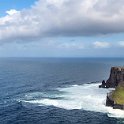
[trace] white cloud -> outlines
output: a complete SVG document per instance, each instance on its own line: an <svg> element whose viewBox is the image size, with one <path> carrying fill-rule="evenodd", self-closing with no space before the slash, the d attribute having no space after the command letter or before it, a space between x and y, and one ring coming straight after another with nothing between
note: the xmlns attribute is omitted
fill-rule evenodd
<svg viewBox="0 0 124 124"><path fill-rule="evenodd" d="M20 11L14 10L16 9L12 9L8 11L5 12L9 15L13 15L19 12Z"/></svg>
<svg viewBox="0 0 124 124"><path fill-rule="evenodd" d="M92 0L39 0L29 9L24 9L20 11L17 11L13 9L8 11L7 10L7 15L4 17L0 18L0 42L3 42L8 41L6 42L15 41L29 41L34 40L45 37L56 36L75 36L94 35L98 35L102 34L115 33L124 32L124 24L123 26L124 18L124 0Z"/></svg>
<svg viewBox="0 0 124 124"><path fill-rule="evenodd" d="M59 43L58 46L58 48L69 49L80 49L78 50L84 49L84 44L79 42L62 42L64 43Z"/></svg>
<svg viewBox="0 0 124 124"><path fill-rule="evenodd" d="M119 43L118 41L118 45L121 47L124 47L124 41L120 41Z"/></svg>
<svg viewBox="0 0 124 124"><path fill-rule="evenodd" d="M110 43L106 42L101 42L97 41L93 43L95 49L96 48L109 48L110 47Z"/></svg>

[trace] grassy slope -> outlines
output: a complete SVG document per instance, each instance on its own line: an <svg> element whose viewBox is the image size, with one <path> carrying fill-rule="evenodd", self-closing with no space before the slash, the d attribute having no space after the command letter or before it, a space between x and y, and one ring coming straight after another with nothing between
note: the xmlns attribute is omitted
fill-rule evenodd
<svg viewBox="0 0 124 124"><path fill-rule="evenodd" d="M116 104L124 104L124 85L119 85L115 90L112 95L112 99L114 100Z"/></svg>

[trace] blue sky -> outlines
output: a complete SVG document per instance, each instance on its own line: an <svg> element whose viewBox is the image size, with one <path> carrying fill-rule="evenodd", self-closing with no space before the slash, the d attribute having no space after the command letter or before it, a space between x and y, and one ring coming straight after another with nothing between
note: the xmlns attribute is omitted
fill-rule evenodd
<svg viewBox="0 0 124 124"><path fill-rule="evenodd" d="M5 15L7 10L13 9L20 10L24 8L30 8L30 6L37 0L10 0L12 1L8 0L0 0L0 16L4 16Z"/></svg>
<svg viewBox="0 0 124 124"><path fill-rule="evenodd" d="M89 0L77 0L79 1L71 0L12 0L1 0L0 3L0 48L0 57L124 57L124 24L123 26L124 18L124 1L120 0L116 1L117 0L93 0L95 1Z"/></svg>

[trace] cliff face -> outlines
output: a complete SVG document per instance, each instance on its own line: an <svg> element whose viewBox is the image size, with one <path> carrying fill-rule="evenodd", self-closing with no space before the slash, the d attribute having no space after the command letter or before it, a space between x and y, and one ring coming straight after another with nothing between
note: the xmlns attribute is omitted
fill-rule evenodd
<svg viewBox="0 0 124 124"><path fill-rule="evenodd" d="M108 88L114 88L116 89L111 92L107 94L106 102L106 106L110 106L114 108L115 109L123 109L124 111L124 67L112 67L111 70L109 78L105 84L106 85L102 85L105 83L102 83L101 87L105 86L103 87Z"/></svg>
<svg viewBox="0 0 124 124"><path fill-rule="evenodd" d="M112 67L111 70L109 78L106 83L106 87L109 88L113 88L117 87L119 83L124 81L124 67Z"/></svg>
<svg viewBox="0 0 124 124"><path fill-rule="evenodd" d="M107 94L106 102L106 106L110 106L114 108L115 109L120 109L124 110L124 82L120 82L116 88L114 88L116 89L112 91Z"/></svg>

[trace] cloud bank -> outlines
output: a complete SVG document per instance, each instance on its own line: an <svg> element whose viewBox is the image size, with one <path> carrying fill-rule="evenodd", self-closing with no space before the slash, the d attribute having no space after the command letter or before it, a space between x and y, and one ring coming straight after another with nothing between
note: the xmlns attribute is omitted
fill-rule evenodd
<svg viewBox="0 0 124 124"><path fill-rule="evenodd" d="M97 41L93 43L95 49L96 48L109 48L110 47L110 43L106 42L103 42Z"/></svg>
<svg viewBox="0 0 124 124"><path fill-rule="evenodd" d="M29 8L31 9L24 9L20 11L17 11L13 9L8 11L6 16L0 18L0 42L5 43L3 42L18 41L30 41L43 38L45 37L72 36L87 36L102 35L112 33L117 33L124 32L124 24L123 26L124 18L124 0L71 0L40 0L36 2L34 2L36 3ZM76 45L71 45L74 46Z"/></svg>

